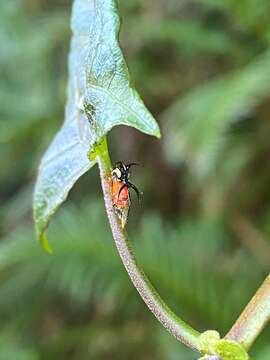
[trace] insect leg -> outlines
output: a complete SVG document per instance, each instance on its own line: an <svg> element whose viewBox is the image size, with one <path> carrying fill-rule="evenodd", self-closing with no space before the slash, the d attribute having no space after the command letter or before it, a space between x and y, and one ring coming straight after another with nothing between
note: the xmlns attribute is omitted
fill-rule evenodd
<svg viewBox="0 0 270 360"><path fill-rule="evenodd" d="M137 187L133 184L131 182L127 182L127 185L134 190L137 196L139 203L141 203L142 197L142 193L140 192L139 191Z"/></svg>

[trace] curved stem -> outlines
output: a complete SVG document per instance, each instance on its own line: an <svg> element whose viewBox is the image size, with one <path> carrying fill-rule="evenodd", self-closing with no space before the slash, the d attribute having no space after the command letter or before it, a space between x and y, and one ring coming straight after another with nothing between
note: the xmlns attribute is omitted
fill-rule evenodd
<svg viewBox="0 0 270 360"><path fill-rule="evenodd" d="M192 349L198 350L197 340L200 333L195 330L174 314L160 297L138 264L133 253L130 243L128 241L126 230L123 230L114 212L112 202L110 185L108 180L111 170L111 164L107 148L106 138L102 142L96 150L96 156L100 171L101 182L104 195L106 209L116 247L128 274L133 284L148 307L165 328L177 339Z"/></svg>
<svg viewBox="0 0 270 360"><path fill-rule="evenodd" d="M263 283L242 313L231 329L228 333L225 338L227 339L236 341L240 343L248 350L252 344L263 328L270 319L270 273Z"/></svg>

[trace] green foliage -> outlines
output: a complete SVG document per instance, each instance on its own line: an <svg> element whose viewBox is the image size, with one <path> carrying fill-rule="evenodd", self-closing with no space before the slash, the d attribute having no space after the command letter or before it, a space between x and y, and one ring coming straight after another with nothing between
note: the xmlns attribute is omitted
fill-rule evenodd
<svg viewBox="0 0 270 360"><path fill-rule="evenodd" d="M5 331L1 332L0 335L0 339L1 353L0 358L3 359L9 359L7 358L22 360L35 360L40 359L35 351L35 350L20 344L20 341L14 337L11 330L9 329L5 329Z"/></svg>
<svg viewBox="0 0 270 360"><path fill-rule="evenodd" d="M214 355L218 355L223 360L248 360L249 357L244 347L240 344L234 341L224 339L220 339L220 335L217 331L209 330L200 335L199 340L200 344L200 348L203 354ZM200 359L207 359L207 356Z"/></svg>
<svg viewBox="0 0 270 360"><path fill-rule="evenodd" d="M0 53L1 82L0 89L0 105L1 111L0 134L0 143L5 143L13 139L24 131L30 131L31 126L37 126L41 119L52 116L58 108L57 97L53 96L51 89L55 86L60 79L58 76L54 78L50 76L53 59L52 53L55 47L60 45L61 42L66 34L68 17L56 11L50 14L45 13L41 16L34 16L27 13L21 1L16 0L2 2L0 6L1 15L0 32L1 43L5 45L5 50ZM58 37L55 37L55 33L59 33ZM32 84L26 87L25 84Z"/></svg>
<svg viewBox="0 0 270 360"><path fill-rule="evenodd" d="M50 309L46 306L59 297L65 299L65 306L69 307L83 315L89 307L104 309L105 313L98 316L90 328L100 327L103 316L125 316L133 321L147 312L131 285L114 248L109 231L103 224L106 220L101 202L86 199L80 207L70 206L63 210L49 232L50 238L59 240L55 244L53 256L46 256L34 241L35 235L27 226L16 230L0 247L0 267L3 274L0 289L0 308L4 316L15 308L19 308L21 315L15 321L14 326L25 321L23 314L30 314L29 306L32 314L27 323L30 328L39 320L41 307L45 318ZM228 240L218 224L209 220L204 222L184 222L173 228L163 225L159 216L153 214L145 215L141 230L132 233L132 238L140 240L135 243L138 258L147 273L165 298L175 310L185 313L187 319L192 319L195 313L204 317L211 327L218 322L221 329L227 329L242 306L239 302L239 291L247 300L252 290L250 280L254 275L245 265L246 261L252 262L246 255L224 255L222 251ZM70 342L77 348L81 344L77 341L77 331L71 334L61 325L56 339L48 337L48 346L59 347L66 337L71 338ZM230 257L234 257L234 274L220 269L218 264L228 262ZM158 343L161 336L155 327L152 341ZM161 350L165 354L170 353L165 340ZM82 343L89 342L89 332L85 329L86 333ZM212 258L219 259L226 256L213 265ZM103 354L96 343L98 353ZM32 344L38 349L41 344ZM177 350L178 357L181 352L181 348ZM230 300L225 296L230 292ZM221 315L220 307L224 308ZM259 271L255 276L260 277Z"/></svg>
<svg viewBox="0 0 270 360"><path fill-rule="evenodd" d="M259 353L259 357L257 357L261 360L267 360L269 357L270 350L270 346L269 345L267 346Z"/></svg>
<svg viewBox="0 0 270 360"><path fill-rule="evenodd" d="M262 74L268 74L267 56L269 49L269 1L185 0L126 0L119 2L122 18L121 42L133 80L152 112L159 120L166 143L143 136L130 128L118 127L112 130L109 136L113 160L137 161L143 165L131 177L144 193L143 207L138 209L134 200L127 225L139 260L162 296L175 311L200 330L217 329L224 336L269 270L270 219L269 198L269 142L270 122L268 85ZM80 179L71 192L68 206L61 211L48 233L54 244L53 257L43 253L35 241L31 210L31 194L39 158L62 122L65 100L66 62L70 39L70 1L10 0L0 2L0 35L1 41L0 64L1 77L0 86L0 239L0 358L24 359L83 360L89 359L194 360L199 357L174 339L153 319L132 288L113 247L100 197L100 187L97 172L91 171ZM218 122L213 121L191 133L180 111L171 141L188 144L184 154L175 151L172 159L167 156L170 129L165 115L177 104L186 104L189 97L193 115L197 106L207 120L216 118L220 108L208 99L209 89L220 83L233 83L241 91L242 110L238 113L238 102L230 98L229 88L220 85L218 99L229 98L226 118ZM269 360L269 325L259 338L251 352L252 359ZM207 133L214 140L216 152L212 154L205 140ZM204 160L209 167L198 167L199 149L203 150ZM196 139L196 143L183 139L184 133ZM246 92L240 83L245 80ZM255 91L249 91L253 82ZM185 152L195 148L195 153ZM252 93L259 98L248 97Z"/></svg>
<svg viewBox="0 0 270 360"><path fill-rule="evenodd" d="M241 27L241 30L253 32L265 39L265 34L268 39L269 31L269 21L270 17L269 13L270 7L268 0L257 0L256 2L251 0L244 0L240 2L236 2L233 0L194 0L196 1L224 11L227 16L232 18L236 25Z"/></svg>
<svg viewBox="0 0 270 360"><path fill-rule="evenodd" d="M249 115L256 106L269 96L270 86L270 53L267 51L253 62L245 67L230 74L223 78L211 81L193 90L183 98L177 101L164 113L165 131L165 143L168 159L175 162L186 161L191 168L193 173L199 177L205 177L214 169L228 136L227 134L229 126L234 122L240 120Z"/></svg>
<svg viewBox="0 0 270 360"><path fill-rule="evenodd" d="M215 354L215 347L217 343L220 339L220 336L218 332L214 330L208 330L206 331L200 335L199 340L199 347L203 354Z"/></svg>
<svg viewBox="0 0 270 360"><path fill-rule="evenodd" d="M169 43L173 44L174 48L190 56L191 55L203 53L228 54L234 49L234 43L225 33L216 29L207 27L203 24L197 21L185 20L180 21L171 19L153 19L150 25L149 23L149 19L145 19L139 16L136 16L128 23L128 27L131 28L130 38L135 42L139 42L145 45L149 45L154 42L154 44L164 44Z"/></svg>
<svg viewBox="0 0 270 360"><path fill-rule="evenodd" d="M151 135L160 136L158 126L152 116L145 107L138 94L130 85L128 70L118 43L119 21L115 0L95 1L76 0L73 5L72 24L73 36L69 61L69 72L68 99L64 124L44 156L41 163L34 198L34 214L38 235L43 246L47 251L51 250L44 233L52 216L67 196L77 179L95 164L94 160L89 160L88 155L113 126L122 124L132 126Z"/></svg>
<svg viewBox="0 0 270 360"><path fill-rule="evenodd" d="M222 339L223 340L218 341L215 347L216 352L222 359L227 360L246 360L250 359L244 347L240 344L236 342Z"/></svg>

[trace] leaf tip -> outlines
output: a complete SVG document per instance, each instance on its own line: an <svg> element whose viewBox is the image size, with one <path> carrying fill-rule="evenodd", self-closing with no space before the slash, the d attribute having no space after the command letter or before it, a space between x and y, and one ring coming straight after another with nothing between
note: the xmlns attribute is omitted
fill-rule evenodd
<svg viewBox="0 0 270 360"><path fill-rule="evenodd" d="M51 245L50 245L46 235L45 232L39 234L39 240L41 245L43 249L43 250L50 254L52 254L53 251L52 250Z"/></svg>
<svg viewBox="0 0 270 360"><path fill-rule="evenodd" d="M159 139L162 137L159 125L154 118L155 127L154 128L154 132L153 130L152 135Z"/></svg>
<svg viewBox="0 0 270 360"><path fill-rule="evenodd" d="M159 140L162 136L160 130L159 131L159 128L155 134L155 135Z"/></svg>

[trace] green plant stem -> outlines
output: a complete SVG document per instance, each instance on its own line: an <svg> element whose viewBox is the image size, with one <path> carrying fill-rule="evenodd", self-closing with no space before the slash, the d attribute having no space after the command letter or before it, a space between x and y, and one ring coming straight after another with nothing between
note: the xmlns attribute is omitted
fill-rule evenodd
<svg viewBox="0 0 270 360"><path fill-rule="evenodd" d="M225 338L231 340L241 343L248 350L252 344L263 328L270 319L270 273L263 283L254 296L248 304Z"/></svg>
<svg viewBox="0 0 270 360"><path fill-rule="evenodd" d="M136 260L132 249L127 237L126 231L122 228L118 219L115 214L113 208L109 178L111 171L111 164L107 147L106 138L102 142L96 149L96 158L99 166L101 181L104 197L107 214L110 224L114 240L119 254L133 284L148 307L165 328L177 339L192 349L198 350L197 340L200 333L196 331L173 313L160 297L144 273L139 266Z"/></svg>

